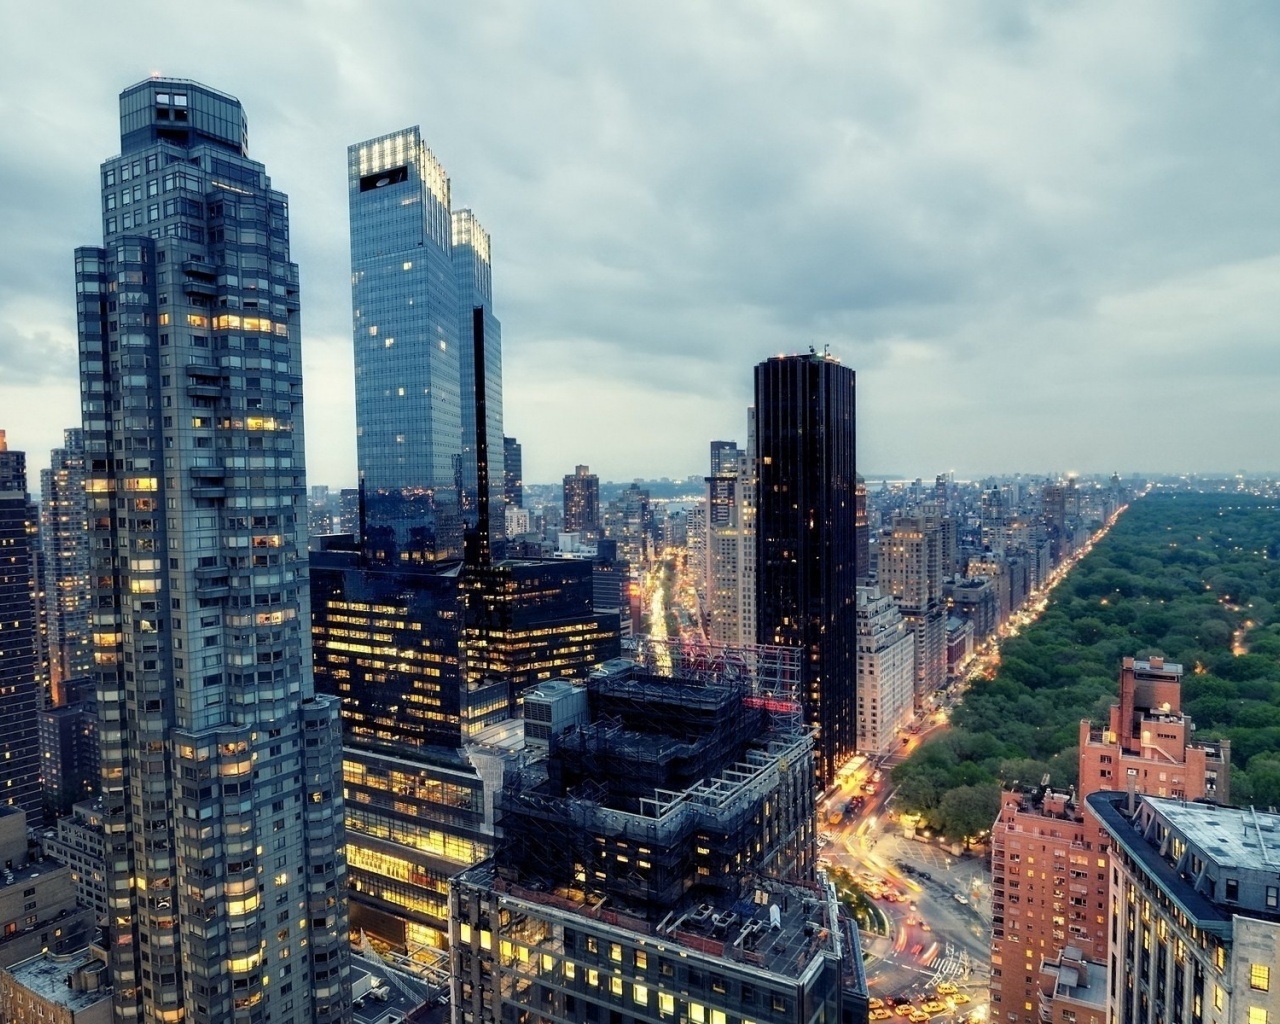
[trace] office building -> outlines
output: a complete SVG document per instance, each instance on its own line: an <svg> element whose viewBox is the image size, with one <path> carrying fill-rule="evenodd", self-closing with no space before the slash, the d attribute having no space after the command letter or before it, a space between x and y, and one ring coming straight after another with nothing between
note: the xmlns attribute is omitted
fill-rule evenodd
<svg viewBox="0 0 1280 1024"><path fill-rule="evenodd" d="M1149 1024L1178 1021L1188 1024L1264 1024L1280 1017L1280 814L1114 792L1100 792L1088 797L1089 812L1101 822L1109 841L1111 873L1108 942L1107 1020L1119 1024Z"/></svg>
<svg viewBox="0 0 1280 1024"><path fill-rule="evenodd" d="M92 668L92 645L88 627L89 603L89 561L83 430L76 428L64 430L64 447L52 450L49 468L41 470L41 536L44 553L44 591L46 598L50 660L50 679L55 702L61 702L62 681L87 675Z"/></svg>
<svg viewBox="0 0 1280 1024"><path fill-rule="evenodd" d="M557 677L579 678L619 652L617 615L592 609L593 567L590 561L511 561L479 566L396 566L374 561L334 543L313 554L311 582L316 686L342 699L344 782L347 794L347 840L352 926L416 959L445 946L447 939L446 879L490 855L495 831L494 795L503 778L493 761L470 750L484 728L512 718L527 687Z"/></svg>
<svg viewBox="0 0 1280 1024"><path fill-rule="evenodd" d="M463 1022L531 1018L547 1021L839 1021L844 1007L867 1003L856 931L843 916L832 888L816 879L812 740L797 703L758 696L742 685L653 677L622 661L590 677L577 715L565 695L560 734L548 752L512 768L503 795L503 833L494 857L452 879L449 893L454 1019Z"/></svg>
<svg viewBox="0 0 1280 1024"><path fill-rule="evenodd" d="M758 479L757 496L757 635L759 643L803 649L801 693L807 720L816 730L815 748L819 782L829 786L839 766L856 752L856 714L855 417L855 372L823 354L773 357L755 367L755 407Z"/></svg>
<svg viewBox="0 0 1280 1024"><path fill-rule="evenodd" d="M492 308L490 238L469 210L452 210L450 180L415 126L349 146L348 171L358 464L363 488L366 541L391 560L429 562L461 558L463 531L478 515L474 403L478 336L482 346L484 394L491 438L502 437L500 328ZM500 446L487 453L499 494L503 478ZM480 332L476 331L475 309L482 309Z"/></svg>
<svg viewBox="0 0 1280 1024"><path fill-rule="evenodd" d="M711 477L732 476L737 474L742 457L745 453L741 451L735 441L711 441L710 446L710 473Z"/></svg>
<svg viewBox="0 0 1280 1024"><path fill-rule="evenodd" d="M503 496L506 505L523 508L523 471L522 446L515 437L503 437L504 460L503 467Z"/></svg>
<svg viewBox="0 0 1280 1024"><path fill-rule="evenodd" d="M892 598L882 595L877 586L857 588L857 746L860 753L878 755L890 753L900 744L899 733L910 725L914 714L915 652L914 639Z"/></svg>
<svg viewBox="0 0 1280 1024"><path fill-rule="evenodd" d="M0 431L0 762L5 766L0 778L0 807L19 807L37 822L42 815L37 714L40 703L40 641L38 637L36 571L32 511L26 489L25 453L8 448L3 431Z"/></svg>
<svg viewBox="0 0 1280 1024"><path fill-rule="evenodd" d="M344 1021L350 1012L338 700L313 694L308 634L306 501L297 266L289 260L288 201L248 153L247 121L239 100L195 82L157 77L133 85L120 95L121 151L99 168L104 243L75 253L96 685L100 720L101 789L114 1020L290 1023Z"/></svg>
<svg viewBox="0 0 1280 1024"><path fill-rule="evenodd" d="M490 539L495 541L505 536L505 443L498 440L503 437L503 404L500 324L493 312L490 237L470 209L462 209L452 213L452 255L458 294L460 387L462 439L461 464L461 502L465 527L475 529L481 505L478 493L480 463L488 466L487 480ZM484 420L486 430L477 430L477 410Z"/></svg>
<svg viewBox="0 0 1280 1024"><path fill-rule="evenodd" d="M577 465L574 474L563 477L563 511L564 515L563 530L567 532L577 532L587 536L599 535L601 527L599 496L599 480L597 474L591 474L587 465Z"/></svg>
<svg viewBox="0 0 1280 1024"><path fill-rule="evenodd" d="M992 1019L1041 1024L1041 1005L1056 1019L1060 1010L1045 993L1049 987L1040 972L1041 960L1055 960L1069 945L1093 965L1108 961L1107 849L1110 843L1102 827L1074 793L1051 790L1048 780L1023 780L1022 788L1003 794L1001 811L991 836L993 903L992 973L991 983ZM1155 658L1143 660L1127 657L1122 660L1118 702L1111 707L1107 729L1095 727L1087 719L1080 723L1079 792L1085 797L1096 792L1131 792L1195 800L1226 800L1229 745L1222 741L1190 743L1193 725L1180 711L1181 666Z"/></svg>
<svg viewBox="0 0 1280 1024"><path fill-rule="evenodd" d="M68 868L42 859L40 848L29 842L27 831L28 816L18 807L0 807L0 968L7 968L47 949L59 954L82 948L89 939L92 920L89 910L77 906Z"/></svg>
<svg viewBox="0 0 1280 1024"><path fill-rule="evenodd" d="M91 947L63 955L44 952L0 971L0 1019L9 1024L112 1024L109 979L104 951Z"/></svg>

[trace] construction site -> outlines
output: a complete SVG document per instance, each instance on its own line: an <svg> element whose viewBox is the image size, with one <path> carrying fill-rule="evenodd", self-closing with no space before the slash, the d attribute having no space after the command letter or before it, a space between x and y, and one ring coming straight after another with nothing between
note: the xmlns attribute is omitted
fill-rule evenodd
<svg viewBox="0 0 1280 1024"><path fill-rule="evenodd" d="M526 763L507 780L501 800L503 835L495 863L500 878L555 887L570 884L605 896L641 917L666 913L676 902L695 893L734 897L757 874L812 880L816 857L811 738L794 701L753 694L747 682L718 683L657 677L627 662L611 662L587 680L588 722L570 727L553 741L547 758Z"/></svg>

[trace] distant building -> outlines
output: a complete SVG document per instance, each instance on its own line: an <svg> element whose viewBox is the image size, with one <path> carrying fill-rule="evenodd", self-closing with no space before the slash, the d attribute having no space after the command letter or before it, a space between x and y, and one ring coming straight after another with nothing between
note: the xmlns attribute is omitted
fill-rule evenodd
<svg viewBox="0 0 1280 1024"><path fill-rule="evenodd" d="M854 495L855 509L855 554L856 576L860 586L871 579L872 570L870 554L870 530L866 486L861 476L859 476Z"/></svg>
<svg viewBox="0 0 1280 1024"><path fill-rule="evenodd" d="M515 437L503 437L504 459L503 494L506 505L523 508L523 471L522 446Z"/></svg>
<svg viewBox="0 0 1280 1024"><path fill-rule="evenodd" d="M886 754L897 747L899 731L909 725L914 715L915 641L893 599L881 594L877 586L857 588L857 659L858 751L867 754Z"/></svg>
<svg viewBox="0 0 1280 1024"><path fill-rule="evenodd" d="M755 367L756 464L758 469L756 589L757 640L762 644L798 647L803 650L801 692L808 722L817 730L816 755L819 782L829 786L838 767L856 752L856 739L855 373L829 356L813 354L771 358Z"/></svg>
<svg viewBox="0 0 1280 1024"><path fill-rule="evenodd" d="M917 514L895 516L891 532L881 538L877 581L882 591L894 597L915 638L916 650L916 703L919 708L946 680L946 610L942 592L943 572L943 541L942 518L935 505L927 505Z"/></svg>
<svg viewBox="0 0 1280 1024"><path fill-rule="evenodd" d="M563 505L564 513L563 528L565 532L577 532L585 534L598 534L601 526L598 475L590 473L587 465L578 465L574 474L565 476L563 480L564 494Z"/></svg>
<svg viewBox="0 0 1280 1024"><path fill-rule="evenodd" d="M1280 1016L1280 814L1147 796L1100 792L1088 797L1089 812L1101 822L1110 844L1111 873L1107 1000L1108 1020L1136 1024L1178 1021L1211 1024L1263 1024Z"/></svg>
<svg viewBox="0 0 1280 1024"><path fill-rule="evenodd" d="M505 535L509 538L515 538L531 532L532 528L532 518L529 510L513 504L509 504L505 508L504 514L505 520Z"/></svg>

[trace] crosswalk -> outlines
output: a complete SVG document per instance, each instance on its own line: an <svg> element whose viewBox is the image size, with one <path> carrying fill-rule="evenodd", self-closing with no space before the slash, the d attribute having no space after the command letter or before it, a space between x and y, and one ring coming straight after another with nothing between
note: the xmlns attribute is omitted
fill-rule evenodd
<svg viewBox="0 0 1280 1024"><path fill-rule="evenodd" d="M958 949L953 943L949 942L944 946L943 955L934 962L934 970L930 980L931 985L944 981L961 981L967 979L971 973L971 965L969 956L965 951Z"/></svg>

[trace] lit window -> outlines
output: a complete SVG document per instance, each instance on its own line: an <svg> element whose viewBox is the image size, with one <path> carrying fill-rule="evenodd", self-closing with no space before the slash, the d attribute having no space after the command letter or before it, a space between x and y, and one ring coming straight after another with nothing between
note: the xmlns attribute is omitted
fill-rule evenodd
<svg viewBox="0 0 1280 1024"><path fill-rule="evenodd" d="M1250 1006L1248 1013L1248 1024L1268 1024L1269 1015L1267 1009Z"/></svg>
<svg viewBox="0 0 1280 1024"><path fill-rule="evenodd" d="M1261 991L1269 991L1270 966L1262 964L1251 964L1250 971L1250 982L1251 988Z"/></svg>

